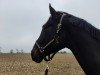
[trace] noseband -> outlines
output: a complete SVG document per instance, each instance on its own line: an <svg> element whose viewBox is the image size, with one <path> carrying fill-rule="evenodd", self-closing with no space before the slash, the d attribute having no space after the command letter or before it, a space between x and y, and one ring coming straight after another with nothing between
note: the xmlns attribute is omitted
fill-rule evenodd
<svg viewBox="0 0 100 75"><path fill-rule="evenodd" d="M65 14L63 13L61 17L60 21L57 26L56 35L55 33L54 38L43 47L41 47L38 43L37 41L36 43L37 47L38 47L41 54L43 55L45 50L49 45L55 41L56 41L57 45L59 42L58 40L59 36L59 31L61 30L63 17L67 14ZM47 59L45 56L44 60L46 61L48 61L52 60L52 59L56 53L57 52L54 53L50 56L49 54Z"/></svg>

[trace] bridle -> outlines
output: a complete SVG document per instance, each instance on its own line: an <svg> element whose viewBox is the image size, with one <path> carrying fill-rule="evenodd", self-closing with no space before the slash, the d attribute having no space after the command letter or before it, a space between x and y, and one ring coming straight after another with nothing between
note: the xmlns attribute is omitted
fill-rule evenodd
<svg viewBox="0 0 100 75"><path fill-rule="evenodd" d="M45 50L49 45L55 41L56 41L57 45L59 42L58 40L59 36L59 31L61 30L63 17L67 14L63 13L61 17L60 21L57 26L56 35L55 33L54 38L43 47L40 46L36 40L36 43L37 47L38 47L41 54L43 54ZM48 61L52 60L52 59L56 53L55 51L51 56L49 54L47 59L45 56L44 60Z"/></svg>
<svg viewBox="0 0 100 75"><path fill-rule="evenodd" d="M36 43L37 47L38 47L41 54L43 55L45 50L49 45L55 41L56 41L57 45L59 42L58 40L59 36L59 31L61 30L63 17L67 14L63 13L61 17L60 21L57 26L56 35L55 33L54 38L43 47L40 46L36 40ZM52 60L52 59L57 52L55 52L51 55L47 55L48 57L49 58L45 57L44 59L45 61L49 61Z"/></svg>

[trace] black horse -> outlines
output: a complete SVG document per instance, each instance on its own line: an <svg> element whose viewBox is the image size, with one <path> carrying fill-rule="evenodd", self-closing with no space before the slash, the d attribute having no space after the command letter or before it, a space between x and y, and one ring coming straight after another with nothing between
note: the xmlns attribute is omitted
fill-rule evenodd
<svg viewBox="0 0 100 75"><path fill-rule="evenodd" d="M55 11L55 9L49 5L50 11L51 16L50 17L48 21L43 25L41 34L37 41L36 42L31 52L32 60L38 63L39 63L44 59L46 61L48 61L53 58L54 54L55 54L60 50L67 47L68 48L72 51L77 60L82 68L86 74L87 75L100 75L100 30L96 28L86 21L80 18L79 18L67 13L58 11ZM48 58L45 57L48 56ZM50 55L51 54L53 55Z"/></svg>

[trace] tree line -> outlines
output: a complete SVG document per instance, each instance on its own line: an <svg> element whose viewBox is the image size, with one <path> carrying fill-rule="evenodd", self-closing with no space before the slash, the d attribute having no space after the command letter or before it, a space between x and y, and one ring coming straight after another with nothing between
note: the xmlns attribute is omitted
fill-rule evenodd
<svg viewBox="0 0 100 75"><path fill-rule="evenodd" d="M18 53L25 53L23 49L19 50L20 49L13 50L15 49L12 49L8 52L6 52L11 54ZM2 48L1 46L0 48L0 54L2 54L3 53Z"/></svg>

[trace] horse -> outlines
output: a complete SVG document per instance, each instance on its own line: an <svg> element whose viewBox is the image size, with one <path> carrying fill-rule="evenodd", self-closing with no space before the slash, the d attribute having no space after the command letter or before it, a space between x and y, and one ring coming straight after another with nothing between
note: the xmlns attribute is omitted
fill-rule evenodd
<svg viewBox="0 0 100 75"><path fill-rule="evenodd" d="M38 63L42 62L43 58L46 61L50 61L58 51L64 48L69 48L72 52L77 60L79 64L85 73L87 75L100 75L100 30L95 27L91 24L89 23L85 20L81 18L80 18L68 13L60 11L57 11L50 5L49 4L50 16L47 22L42 26L42 30L40 35L38 39L36 41L31 52L32 60Z"/></svg>

